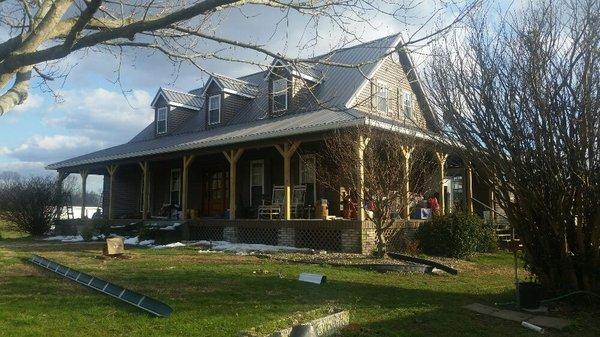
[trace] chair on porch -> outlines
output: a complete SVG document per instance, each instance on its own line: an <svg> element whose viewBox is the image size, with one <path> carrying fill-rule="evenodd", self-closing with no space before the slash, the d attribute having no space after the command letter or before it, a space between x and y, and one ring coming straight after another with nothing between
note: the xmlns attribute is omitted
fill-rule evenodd
<svg viewBox="0 0 600 337"><path fill-rule="evenodd" d="M294 185L292 192L292 218L303 218L304 216L307 187L306 185Z"/></svg>
<svg viewBox="0 0 600 337"><path fill-rule="evenodd" d="M283 211L283 206L285 199L285 186L274 186L272 193L271 203L267 205L262 205L258 207L258 219L268 219L281 218Z"/></svg>

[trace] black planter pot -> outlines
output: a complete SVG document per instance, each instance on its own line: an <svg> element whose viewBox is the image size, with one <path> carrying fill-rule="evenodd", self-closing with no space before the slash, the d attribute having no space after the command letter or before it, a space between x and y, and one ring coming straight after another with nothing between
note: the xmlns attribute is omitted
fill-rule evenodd
<svg viewBox="0 0 600 337"><path fill-rule="evenodd" d="M521 308L528 309L536 309L540 307L542 291L542 288L540 284L533 282L519 282L518 286L519 292L519 303Z"/></svg>

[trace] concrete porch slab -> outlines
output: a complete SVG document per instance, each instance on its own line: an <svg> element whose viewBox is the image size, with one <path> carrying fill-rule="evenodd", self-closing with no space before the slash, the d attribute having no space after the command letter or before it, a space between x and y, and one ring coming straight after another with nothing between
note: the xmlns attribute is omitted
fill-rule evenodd
<svg viewBox="0 0 600 337"><path fill-rule="evenodd" d="M572 321L567 319L547 316L537 316L530 313L526 313L510 310L505 310L477 303L473 303L462 307L464 308L481 314L518 322L525 321L532 324L546 328L562 329L570 325Z"/></svg>

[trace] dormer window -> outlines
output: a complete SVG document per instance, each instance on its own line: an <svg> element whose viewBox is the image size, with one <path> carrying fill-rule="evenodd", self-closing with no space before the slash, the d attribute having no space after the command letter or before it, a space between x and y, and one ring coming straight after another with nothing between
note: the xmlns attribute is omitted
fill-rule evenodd
<svg viewBox="0 0 600 337"><path fill-rule="evenodd" d="M272 111L275 112L283 111L287 110L288 106L288 82L286 78L277 79L272 81L272 93L273 97L272 102Z"/></svg>
<svg viewBox="0 0 600 337"><path fill-rule="evenodd" d="M377 82L376 89L375 97L376 109L380 112L384 113L388 113L388 109L389 105L388 102L389 94L389 90L386 84L382 82Z"/></svg>
<svg viewBox="0 0 600 337"><path fill-rule="evenodd" d="M413 116L413 100L412 93L409 91L404 90L403 93L403 108L404 116L408 118L412 118Z"/></svg>
<svg viewBox="0 0 600 337"><path fill-rule="evenodd" d="M213 95L209 97L208 108L208 124L211 125L220 123L221 117L221 95L219 94L217 95Z"/></svg>
<svg viewBox="0 0 600 337"><path fill-rule="evenodd" d="M167 123L168 107L162 107L157 109L156 122L156 133L159 134L163 134L167 132Z"/></svg>

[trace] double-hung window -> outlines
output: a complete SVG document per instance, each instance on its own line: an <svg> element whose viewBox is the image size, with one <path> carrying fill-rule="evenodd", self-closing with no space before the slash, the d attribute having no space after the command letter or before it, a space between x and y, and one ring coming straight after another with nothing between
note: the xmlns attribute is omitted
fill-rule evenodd
<svg viewBox="0 0 600 337"><path fill-rule="evenodd" d="M211 125L220 123L221 113L221 95L219 94L217 95L213 95L209 97L208 108L208 124Z"/></svg>
<svg viewBox="0 0 600 337"><path fill-rule="evenodd" d="M404 90L403 92L402 99L402 110L406 118L412 118L413 116L413 96L411 92L409 91Z"/></svg>
<svg viewBox="0 0 600 337"><path fill-rule="evenodd" d="M288 82L286 78L277 79L272 81L272 111L275 112L283 111L287 110L288 106Z"/></svg>
<svg viewBox="0 0 600 337"><path fill-rule="evenodd" d="M388 113L389 103L388 101L389 97L389 89L386 84L382 82L378 82L376 86L376 91L375 95L376 101L375 99L376 107L377 111L384 113Z"/></svg>
<svg viewBox="0 0 600 337"><path fill-rule="evenodd" d="M167 123L168 107L162 107L157 109L156 122L156 133L158 134L162 134L167 132Z"/></svg>

